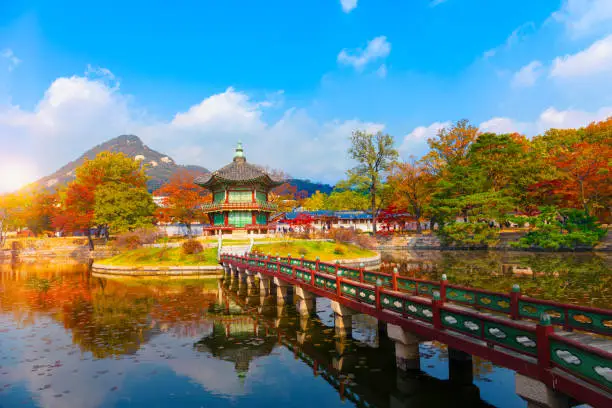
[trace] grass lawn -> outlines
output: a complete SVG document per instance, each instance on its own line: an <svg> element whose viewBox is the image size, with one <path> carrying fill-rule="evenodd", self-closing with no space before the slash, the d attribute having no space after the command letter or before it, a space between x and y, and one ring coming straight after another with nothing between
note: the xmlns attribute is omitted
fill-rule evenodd
<svg viewBox="0 0 612 408"><path fill-rule="evenodd" d="M290 253L292 257L299 258L303 254L305 258L314 260L318 255L322 261L330 261L338 259L350 259L367 257L371 257L377 254L375 251L364 249L354 245L324 241L294 240L295 241L281 242L261 245L255 244L253 250L266 254L270 253L273 255L279 254L283 257Z"/></svg>
<svg viewBox="0 0 612 408"><path fill-rule="evenodd" d="M141 248L124 252L113 257L97 261L97 263L115 266L195 266L218 265L217 258L217 248L205 248L201 253L187 255L183 253L182 248L178 248Z"/></svg>

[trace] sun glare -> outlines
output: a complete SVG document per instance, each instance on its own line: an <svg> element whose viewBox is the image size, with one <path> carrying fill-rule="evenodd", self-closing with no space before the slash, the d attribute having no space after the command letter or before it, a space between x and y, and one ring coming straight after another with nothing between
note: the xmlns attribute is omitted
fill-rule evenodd
<svg viewBox="0 0 612 408"><path fill-rule="evenodd" d="M16 190L31 182L35 181L36 178L34 166L24 161L22 162L18 162L11 160L6 160L0 159L0 193L9 192Z"/></svg>

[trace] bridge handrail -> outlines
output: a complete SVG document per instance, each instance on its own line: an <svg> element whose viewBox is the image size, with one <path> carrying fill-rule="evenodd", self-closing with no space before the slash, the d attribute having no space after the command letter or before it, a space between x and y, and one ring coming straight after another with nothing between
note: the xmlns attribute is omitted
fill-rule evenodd
<svg viewBox="0 0 612 408"><path fill-rule="evenodd" d="M506 314L515 320L525 319L538 320L541 312L546 312L550 315L552 324L563 326L566 331L574 329L604 335L612 336L612 310L576 305L572 305L529 297L522 294L517 284L510 293L492 291L448 283L444 277L439 281L434 281L416 278L404 277L396 273L387 273L367 271L363 268L355 268L326 262L306 260L302 258L295 258L289 257L271 257L276 261L293 266L300 267L304 263L315 263L315 270L320 270L322 266L328 273L342 271L342 275L346 276L345 271L351 272L348 276L358 277L362 283L367 275L373 275L382 280L382 286L391 287L395 290L424 296L432 297L434 291L438 291L443 300L489 310L498 313ZM251 253L250 258L264 260L270 257Z"/></svg>
<svg viewBox="0 0 612 408"><path fill-rule="evenodd" d="M296 283L307 285L307 289L327 293L332 299L348 301L350 306L377 317L388 316L390 312L405 319L409 318L422 320L441 333L448 330L517 352L518 355L531 356L533 363L523 359L520 367L513 363L517 370L530 366L529 372L546 383L565 380L554 377L550 370L556 367L596 386L607 394L592 394L590 401L609 401L612 388L610 377L612 370L612 353L555 333L548 314L542 313L539 323L534 325L498 316L479 313L475 310L464 309L446 303L436 290L432 299L383 287L380 281L374 286L342 276L302 267L293 262L284 263L280 260L261 257L224 255L221 260L240 263L256 271L280 276ZM517 290L510 294L512 300L518 299L528 303L534 303L532 298L517 296ZM543 301L545 306L559 306L556 302ZM575 381L569 380L568 387L576 389ZM488 292L477 290L488 296ZM444 286L444 280L438 283Z"/></svg>

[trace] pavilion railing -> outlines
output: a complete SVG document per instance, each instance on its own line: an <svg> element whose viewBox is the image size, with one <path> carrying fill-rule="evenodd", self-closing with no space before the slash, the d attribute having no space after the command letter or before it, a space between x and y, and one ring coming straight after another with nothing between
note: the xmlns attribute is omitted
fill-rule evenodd
<svg viewBox="0 0 612 408"><path fill-rule="evenodd" d="M202 211L211 211L234 210L259 210L268 212L272 212L277 211L278 207L275 203L257 201L255 202L239 202L241 203L233 202L235 203L230 202L206 203L201 206Z"/></svg>
<svg viewBox="0 0 612 408"><path fill-rule="evenodd" d="M245 256L223 255L220 262L243 265L247 268L286 278L329 294L330 298L350 300L371 308L372 312L393 312L407 318L416 319L431 324L435 329L453 331L537 359L537 365L547 370L555 367L570 373L608 392L612 392L612 353L572 340L554 332L554 325L559 325L570 331L574 329L599 335L612 336L612 310L572 305L527 297L522 295L517 284L509 294L449 284L444 276L439 282L399 276L396 269L392 274L368 271L363 266L355 268L301 258L264 256L255 254L245 254ZM475 310L453 307L452 303L473 307ZM537 320L538 325L525 324L522 319ZM496 314L478 313L481 308Z"/></svg>

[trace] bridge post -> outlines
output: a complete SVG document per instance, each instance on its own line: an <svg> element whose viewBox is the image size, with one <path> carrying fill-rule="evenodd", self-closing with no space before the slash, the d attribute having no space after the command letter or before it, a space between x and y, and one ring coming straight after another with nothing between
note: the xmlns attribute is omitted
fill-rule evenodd
<svg viewBox="0 0 612 408"><path fill-rule="evenodd" d="M237 273L238 285L238 292L242 292L246 290L246 269L244 268L237 268L238 274Z"/></svg>
<svg viewBox="0 0 612 408"><path fill-rule="evenodd" d="M273 282L276 287L276 291L277 303L280 304L284 304L287 299L288 301L288 289L291 285L287 283L276 277L274 277Z"/></svg>
<svg viewBox="0 0 612 408"><path fill-rule="evenodd" d="M420 364L419 343L421 340L417 335L405 330L402 327L391 324L387 324L387 333L389 338L395 342L396 365L399 369L404 371L411 370L420 370Z"/></svg>
<svg viewBox="0 0 612 408"><path fill-rule="evenodd" d="M299 321L299 330L296 331L296 337L298 344L303 345L306 340L307 334L308 323L309 319L308 316L300 316Z"/></svg>
<svg viewBox="0 0 612 408"><path fill-rule="evenodd" d="M538 380L516 373L515 376L515 388L517 395L518 395L527 402L527 408L570 408L572 405L569 397L554 390Z"/></svg>
<svg viewBox="0 0 612 408"><path fill-rule="evenodd" d="M449 380L458 385L468 385L473 383L473 371L472 356L469 354L459 350L450 347L448 348L449 366Z"/></svg>
<svg viewBox="0 0 612 408"><path fill-rule="evenodd" d="M255 273L247 269L246 271L245 269L246 279L247 293L252 295L253 291L253 290L257 288L255 278Z"/></svg>
<svg viewBox="0 0 612 408"><path fill-rule="evenodd" d="M336 334L341 337L349 336L350 337L352 329L352 317L355 312L351 309L335 301L331 301L331 307L334 313L334 325Z"/></svg>
<svg viewBox="0 0 612 408"><path fill-rule="evenodd" d="M260 273L258 273L259 281L259 286L260 294L266 296L270 294L270 278L267 276Z"/></svg>
<svg viewBox="0 0 612 408"><path fill-rule="evenodd" d="M316 299L314 294L305 290L301 287L296 285L294 288L294 295L298 300L296 309L301 316L308 316L313 315L316 311Z"/></svg>

